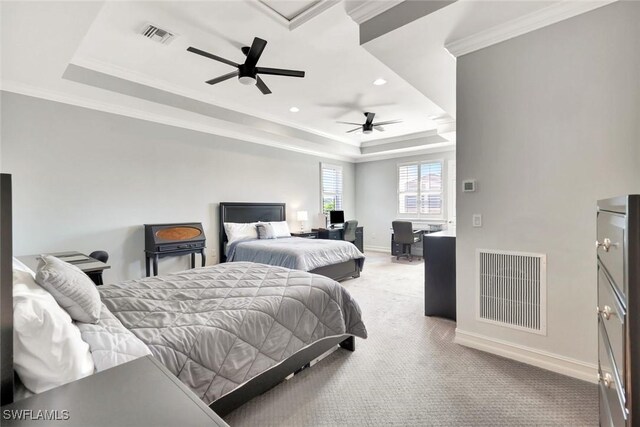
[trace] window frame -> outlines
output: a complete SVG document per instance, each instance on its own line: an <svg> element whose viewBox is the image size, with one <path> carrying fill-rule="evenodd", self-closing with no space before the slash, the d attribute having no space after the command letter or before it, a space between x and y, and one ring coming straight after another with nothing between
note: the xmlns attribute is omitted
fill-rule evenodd
<svg viewBox="0 0 640 427"><path fill-rule="evenodd" d="M423 160L397 163L396 166L396 201L395 201L398 218L407 219L415 219L438 220L445 221L445 207L447 202L446 189L447 184L446 182L444 166L444 159L440 158L440 159ZM441 174L441 187L440 191L441 205L441 209L440 214L427 214L420 212L420 197L422 193L421 176L421 165L430 163L439 163ZM414 213L400 213L400 168L404 166L414 166L412 165L418 166L418 177L419 181L417 185L417 191L416 191L418 207L418 212ZM430 191L424 194L433 193L434 192Z"/></svg>
<svg viewBox="0 0 640 427"><path fill-rule="evenodd" d="M335 199L340 201L340 206L335 206L333 210L344 210L344 169L342 165L335 164L329 163L321 162L319 171L320 175L320 212L324 215L328 215L328 211L325 212L324 205L325 187L324 189L323 170L326 169L331 169L340 172L340 186L339 193L334 193L328 192L326 193L333 194L340 197Z"/></svg>

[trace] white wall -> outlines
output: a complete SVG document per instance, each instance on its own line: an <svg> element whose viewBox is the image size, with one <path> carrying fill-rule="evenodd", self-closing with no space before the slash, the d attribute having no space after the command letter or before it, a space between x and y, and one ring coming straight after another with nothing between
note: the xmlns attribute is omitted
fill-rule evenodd
<svg viewBox="0 0 640 427"><path fill-rule="evenodd" d="M448 174L448 161L455 159L455 152L450 151L427 155L422 155L403 157L355 164L356 189L355 198L357 209L357 219L364 228L364 243L366 248L390 251L391 222L398 218L397 186L398 182L397 170L398 164L426 160L443 160L443 172L444 194L445 199L443 205L445 220L447 216ZM435 223L444 221L427 221Z"/></svg>
<svg viewBox="0 0 640 427"><path fill-rule="evenodd" d="M13 174L14 216L14 254L21 255L68 250L77 250L87 253L98 248L109 251L112 268L104 274L107 282L144 276L144 244L142 223L203 222L207 238L209 263L215 262L218 250L217 226L218 203L223 201L286 202L288 223L292 229L300 227L294 216L297 210L307 210L316 227L322 223L314 213L320 213L319 163L324 159L274 148L14 94L2 91L1 171ZM353 164L328 160L344 166L344 207L347 216L355 216ZM161 260L159 269L162 274L188 267L188 257Z"/></svg>
<svg viewBox="0 0 640 427"><path fill-rule="evenodd" d="M640 2L617 2L600 9L458 58L457 180L477 178L479 191L475 193L459 193L457 201L457 251L458 329L467 332L583 362L590 366L597 361L596 300L595 206L598 199L631 193L640 193L640 64ZM486 248L546 253L548 257L548 336L540 336L475 321L475 248ZM483 214L483 228L471 228L471 218L474 213Z"/></svg>

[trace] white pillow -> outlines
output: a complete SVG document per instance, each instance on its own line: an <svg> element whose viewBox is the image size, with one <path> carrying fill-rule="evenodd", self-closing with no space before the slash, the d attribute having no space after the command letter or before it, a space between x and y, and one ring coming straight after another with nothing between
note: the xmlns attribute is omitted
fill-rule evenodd
<svg viewBox="0 0 640 427"><path fill-rule="evenodd" d="M288 225L289 224L285 221L280 221L282 222L270 222L273 228L275 235L276 238L285 237L290 237L291 235Z"/></svg>
<svg viewBox="0 0 640 427"><path fill-rule="evenodd" d="M13 270L15 271L19 271L28 273L33 277L35 278L35 272L23 263L17 259L18 258L13 257Z"/></svg>
<svg viewBox="0 0 640 427"><path fill-rule="evenodd" d="M73 323L68 313L61 308L50 294L36 283L31 273L21 270L19 263L13 273L14 345L14 367L25 387L36 394L94 373L94 365L88 344L83 341L78 327Z"/></svg>
<svg viewBox="0 0 640 427"><path fill-rule="evenodd" d="M226 243L230 244L236 241L242 240L253 239L258 239L258 235L256 227L257 221L252 223L224 223L224 227L228 242Z"/></svg>

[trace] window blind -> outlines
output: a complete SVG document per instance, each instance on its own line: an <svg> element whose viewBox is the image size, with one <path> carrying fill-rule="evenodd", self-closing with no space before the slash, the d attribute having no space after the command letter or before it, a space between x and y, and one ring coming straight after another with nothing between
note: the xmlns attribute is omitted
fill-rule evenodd
<svg viewBox="0 0 640 427"><path fill-rule="evenodd" d="M325 164L321 164L321 186L323 213L327 213L332 210L342 210L343 193L343 180L342 167L340 166Z"/></svg>
<svg viewBox="0 0 640 427"><path fill-rule="evenodd" d="M398 166L398 212L401 214L412 214L432 216L442 216L443 193L442 174L442 162L438 161L436 162L429 162L406 164Z"/></svg>

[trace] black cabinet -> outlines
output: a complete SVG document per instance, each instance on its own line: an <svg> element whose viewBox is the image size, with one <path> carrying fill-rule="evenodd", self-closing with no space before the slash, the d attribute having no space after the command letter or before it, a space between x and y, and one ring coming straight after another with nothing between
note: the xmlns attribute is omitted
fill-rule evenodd
<svg viewBox="0 0 640 427"><path fill-rule="evenodd" d="M336 240L344 240L343 236L344 236L342 228L336 228L332 229L315 229L311 231L317 232L317 238L321 239ZM355 246L362 252L364 252L363 245L363 227L360 226L356 228L356 235Z"/></svg>
<svg viewBox="0 0 640 427"><path fill-rule="evenodd" d="M425 315L443 317L456 321L456 265L455 232L448 230L429 234L423 236L423 248L425 271Z"/></svg>

